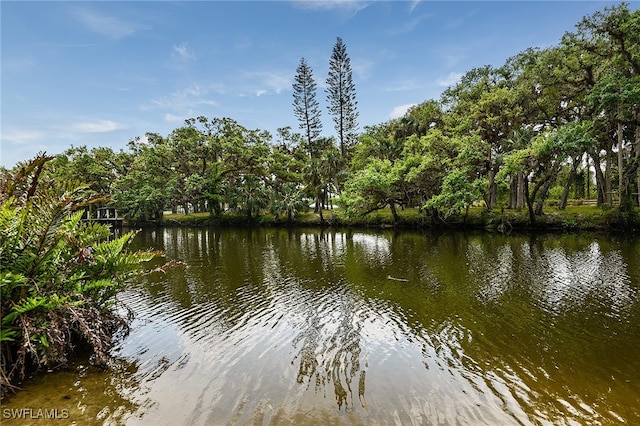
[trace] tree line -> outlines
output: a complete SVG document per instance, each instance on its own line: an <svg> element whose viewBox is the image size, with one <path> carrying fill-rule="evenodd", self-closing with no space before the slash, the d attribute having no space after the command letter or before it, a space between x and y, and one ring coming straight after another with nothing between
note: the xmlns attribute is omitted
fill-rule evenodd
<svg viewBox="0 0 640 426"><path fill-rule="evenodd" d="M320 111L313 71L304 57L300 61L293 83L293 111L300 124L301 133L283 126L275 136L266 131L248 129L231 118L192 118L166 136L153 133L129 142L128 149L116 152L109 148L72 147L51 161L50 173L58 180L83 180L99 193L108 195L130 220L161 219L163 211L208 212L215 216L231 210L253 217L267 211L287 219L312 206L321 217L325 208L338 204L350 216L388 207L397 221L399 208L418 208L428 217L448 218L479 204L487 208L526 209L532 224L551 200L562 210L571 199L595 198L598 205L630 211L638 204L640 173L640 12L623 3L584 17L556 46L526 49L505 61L500 67L486 65L469 71L437 99L430 99L409 109L403 117L358 130L356 93L345 43L338 37L331 56L326 91L329 114L333 119L337 136L323 136Z"/></svg>

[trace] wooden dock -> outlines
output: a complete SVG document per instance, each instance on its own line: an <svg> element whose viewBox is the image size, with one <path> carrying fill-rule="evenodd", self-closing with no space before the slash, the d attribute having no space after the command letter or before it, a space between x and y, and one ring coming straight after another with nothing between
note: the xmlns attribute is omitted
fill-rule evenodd
<svg viewBox="0 0 640 426"><path fill-rule="evenodd" d="M115 207L102 207L97 209L95 216L85 219L88 220L115 227L122 227L124 220L124 218L118 215L118 213Z"/></svg>

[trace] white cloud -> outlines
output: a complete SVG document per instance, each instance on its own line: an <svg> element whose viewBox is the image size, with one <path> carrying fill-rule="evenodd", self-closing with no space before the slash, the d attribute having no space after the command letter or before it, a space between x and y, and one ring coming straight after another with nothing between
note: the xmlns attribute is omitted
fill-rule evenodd
<svg viewBox="0 0 640 426"><path fill-rule="evenodd" d="M324 10L335 10L335 9L351 11L352 12L357 12L367 7L371 3L367 1L355 0L294 0L292 3L300 8Z"/></svg>
<svg viewBox="0 0 640 426"><path fill-rule="evenodd" d="M70 124L69 128L77 132L86 133L104 133L119 130L126 127L111 120L97 120L99 121L87 122L78 122Z"/></svg>
<svg viewBox="0 0 640 426"><path fill-rule="evenodd" d="M370 5L373 1L349 0L293 0L292 4L297 7L303 9L322 11L330 11L337 15L341 20L345 22L351 19Z"/></svg>
<svg viewBox="0 0 640 426"><path fill-rule="evenodd" d="M90 30L99 34L116 39L128 37L134 33L139 29L139 26L133 23L122 20L116 17L103 14L97 12L86 8L78 8L73 11L74 17L83 25Z"/></svg>
<svg viewBox="0 0 640 426"><path fill-rule="evenodd" d="M30 143L45 136L43 132L39 131L29 130L17 130L15 131L3 132L0 136L0 141L15 144L25 144Z"/></svg>
<svg viewBox="0 0 640 426"><path fill-rule="evenodd" d="M291 78L289 74L280 74L272 72L262 74L265 84L277 93L281 93L283 90L287 90L291 88L292 84Z"/></svg>
<svg viewBox="0 0 640 426"><path fill-rule="evenodd" d="M405 114L409 109L417 104L413 103L411 104L407 104L401 105L394 107L392 111L389 116L390 119L394 119L399 118L405 115Z"/></svg>
<svg viewBox="0 0 640 426"><path fill-rule="evenodd" d="M450 72L446 77L437 79L436 82L439 86L445 87L449 87L454 85L460 81L464 74L459 72Z"/></svg>
<svg viewBox="0 0 640 426"><path fill-rule="evenodd" d="M45 151L49 153L56 153L61 152L68 148L71 143L78 141L84 144L91 144L99 135L125 128L125 126L110 120L104 120L89 121L85 120L67 123L58 120L56 124L39 122L40 129L13 129L9 130L3 129L0 138L2 148L0 154L0 165L12 165L33 157L38 151Z"/></svg>
<svg viewBox="0 0 640 426"><path fill-rule="evenodd" d="M184 117L169 113L166 113L164 116L164 121L166 122L173 123L177 123L182 122L186 119Z"/></svg>
<svg viewBox="0 0 640 426"><path fill-rule="evenodd" d="M250 90L258 96L260 96L272 92L278 94L292 87L292 77L290 72L258 71L245 72L243 76L247 82L247 85L254 88Z"/></svg>
<svg viewBox="0 0 640 426"><path fill-rule="evenodd" d="M196 56L194 52L188 48L187 43L184 42L178 45L173 45L172 57L179 60L184 61L191 61L196 60Z"/></svg>
<svg viewBox="0 0 640 426"><path fill-rule="evenodd" d="M173 92L166 96L153 99L150 103L142 106L141 109L144 110L167 109L176 112L183 112L198 105L218 106L217 102L209 97L213 93L221 94L226 92L225 86L221 84L201 85L196 83Z"/></svg>
<svg viewBox="0 0 640 426"><path fill-rule="evenodd" d="M371 71L375 65L373 61L361 58L355 60L351 60L351 64L353 72L359 79L365 80L369 78L371 74Z"/></svg>
<svg viewBox="0 0 640 426"><path fill-rule="evenodd" d="M69 123L54 125L42 125L40 130L17 130L3 131L0 136L3 146L7 144L18 145L32 145L52 139L75 139L84 134L97 133L106 133L127 128L126 126L111 120L97 120L93 121L78 121Z"/></svg>
<svg viewBox="0 0 640 426"><path fill-rule="evenodd" d="M141 143L147 145L149 145L149 139L146 133L145 135L139 136L137 140Z"/></svg>

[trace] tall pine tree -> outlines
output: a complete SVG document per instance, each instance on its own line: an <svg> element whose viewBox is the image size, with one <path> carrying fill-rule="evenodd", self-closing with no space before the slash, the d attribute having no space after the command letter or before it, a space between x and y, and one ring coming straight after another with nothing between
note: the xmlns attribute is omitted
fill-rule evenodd
<svg viewBox="0 0 640 426"><path fill-rule="evenodd" d="M320 156L319 141L319 136L322 128L321 115L319 108L319 104L316 98L316 84L313 78L313 72L303 56L296 71L296 75L293 85L293 103L295 116L299 120L300 126L304 133L308 151L311 158L315 158Z"/></svg>
<svg viewBox="0 0 640 426"><path fill-rule="evenodd" d="M349 152L356 142L357 138L357 119L358 115L355 88L352 78L352 72L349 58L346 51L346 46L341 38L338 37L331 56L327 81L327 87L326 92L329 105L329 112L333 117L335 128L338 134L341 153L343 158L347 158Z"/></svg>

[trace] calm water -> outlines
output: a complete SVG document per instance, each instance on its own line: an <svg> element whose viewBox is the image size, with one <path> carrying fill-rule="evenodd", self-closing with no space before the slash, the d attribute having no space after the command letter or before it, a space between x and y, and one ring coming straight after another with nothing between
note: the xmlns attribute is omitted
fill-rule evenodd
<svg viewBox="0 0 640 426"><path fill-rule="evenodd" d="M168 258L188 262L186 267L151 275L120 296L137 314L130 334L116 349L112 371L99 371L79 363L59 373L43 375L27 383L24 390L2 408L67 409L68 419L50 423L154 425L303 424L387 425L392 424L640 424L640 240L631 237L532 235L506 236L484 233L425 234L365 231L164 229L143 231L136 239L137 246L163 249ZM3 424L48 424L40 419L8 421L4 415Z"/></svg>

